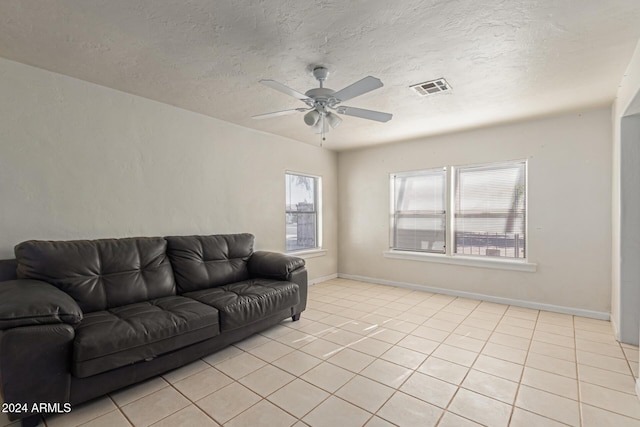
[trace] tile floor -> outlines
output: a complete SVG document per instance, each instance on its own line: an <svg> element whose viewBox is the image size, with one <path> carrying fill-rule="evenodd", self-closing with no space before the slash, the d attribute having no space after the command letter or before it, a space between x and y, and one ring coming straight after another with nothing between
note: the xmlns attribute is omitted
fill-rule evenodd
<svg viewBox="0 0 640 427"><path fill-rule="evenodd" d="M234 426L371 426L551 426L640 426L640 401L636 395L634 376L638 377L638 347L619 344L614 340L610 322L341 279L336 279L310 287L308 308L299 322L287 321L224 350L175 371L77 407L69 415L48 417L46 426ZM5 416L0 426L9 424Z"/></svg>

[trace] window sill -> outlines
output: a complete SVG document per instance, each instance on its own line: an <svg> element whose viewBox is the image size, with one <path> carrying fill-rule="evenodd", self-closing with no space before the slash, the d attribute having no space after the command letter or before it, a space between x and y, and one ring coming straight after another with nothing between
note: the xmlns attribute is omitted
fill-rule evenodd
<svg viewBox="0 0 640 427"><path fill-rule="evenodd" d="M513 261L498 259L489 259L477 257L453 256L438 254L403 251L393 250L383 251L383 256L386 258L410 260L428 262L468 266L484 268L498 269L528 272L535 272L537 269L537 264L524 261Z"/></svg>
<svg viewBox="0 0 640 427"><path fill-rule="evenodd" d="M289 255L294 256L301 258L306 259L324 256L326 255L328 251L324 249L318 248L316 249L304 250L298 251L288 252L285 254Z"/></svg>

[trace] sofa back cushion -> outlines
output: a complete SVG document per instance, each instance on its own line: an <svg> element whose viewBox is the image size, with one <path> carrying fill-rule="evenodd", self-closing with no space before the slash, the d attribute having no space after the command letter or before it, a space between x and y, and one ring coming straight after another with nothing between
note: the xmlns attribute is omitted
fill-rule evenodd
<svg viewBox="0 0 640 427"><path fill-rule="evenodd" d="M54 285L71 296L85 313L111 308L176 294L176 287L171 265L166 255L166 241L158 236L149 238L133 238L69 241L28 241L21 243L14 248L18 263L17 272L19 278L42 280Z"/></svg>
<svg viewBox="0 0 640 427"><path fill-rule="evenodd" d="M229 235L190 236L176 236L166 237L168 244L167 251L172 264L179 293L189 292L242 281L249 278L247 263L253 252L254 236L250 234L231 234Z"/></svg>

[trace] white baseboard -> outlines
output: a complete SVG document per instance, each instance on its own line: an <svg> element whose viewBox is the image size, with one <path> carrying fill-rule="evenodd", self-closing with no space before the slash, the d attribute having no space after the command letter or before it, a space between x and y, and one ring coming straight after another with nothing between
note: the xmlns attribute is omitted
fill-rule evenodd
<svg viewBox="0 0 640 427"><path fill-rule="evenodd" d="M338 278L338 274L336 273L330 275L316 278L308 281L308 285L314 285L318 283L324 282L330 280Z"/></svg>
<svg viewBox="0 0 640 427"><path fill-rule="evenodd" d="M337 277L353 280L385 285L400 287L415 290L420 290L435 293L480 300L497 303L517 306L527 308L555 312L592 318L602 320L610 320L610 314L605 312L601 312L569 307L534 302L493 296L428 286L410 283L393 281L348 274L338 273Z"/></svg>

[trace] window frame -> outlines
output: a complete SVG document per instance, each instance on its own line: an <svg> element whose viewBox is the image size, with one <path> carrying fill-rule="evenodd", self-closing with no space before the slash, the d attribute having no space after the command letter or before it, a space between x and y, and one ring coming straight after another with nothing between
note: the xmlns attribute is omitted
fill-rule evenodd
<svg viewBox="0 0 640 427"><path fill-rule="evenodd" d="M451 185L449 192L451 199L450 207L451 211L451 232L450 239L452 256L466 256L474 258L484 258L487 256L477 255L457 254L455 252L457 241L455 225L457 211L456 210L456 202L458 195L458 184L456 180L460 169L495 169L511 167L522 164L524 165L524 183L525 187L524 198L525 209L524 214L524 257L520 258L515 258L499 257L497 258L515 262L527 262L528 252L528 206L528 162L525 158L524 160L517 160L457 166L451 166Z"/></svg>
<svg viewBox="0 0 640 427"><path fill-rule="evenodd" d="M513 160L485 163L461 165L455 165L404 172L389 173L390 190L390 199L391 213L389 249L383 252L384 257L389 258L431 262L510 270L533 272L537 271L537 264L530 262L529 213L529 159L515 159ZM525 237L524 258L511 258L458 254L454 253L455 231L455 212L456 170L461 168L480 167L497 167L518 164L524 162L525 200L525 217L524 221ZM394 177L401 174L416 174L442 168L446 169L446 177L445 196L446 200L445 223L445 253L437 253L398 249L394 249L394 209L395 205L393 185Z"/></svg>
<svg viewBox="0 0 640 427"><path fill-rule="evenodd" d="M393 250L424 253L439 254L441 255L446 253L446 248L448 224L447 217L448 202L447 185L449 172L446 167L437 167L421 170L393 173L390 174L390 216L391 220L390 235L390 249ZM419 250L401 249L396 247L397 231L396 227L398 208L397 210L396 189L395 180L399 177L403 178L430 175L434 174L440 172L444 173L444 186L443 190L444 200L443 206L444 208L444 235L445 239L444 244L444 251L424 250Z"/></svg>
<svg viewBox="0 0 640 427"><path fill-rule="evenodd" d="M285 234L284 232L285 242L285 253L292 254L308 254L309 256L318 255L323 255L325 251L323 251L322 246L322 176L287 170L285 170L285 198L284 209L285 213L284 217ZM308 248L299 248L291 250L287 248L287 216L291 214L296 214L301 212L287 209L288 204L287 181L290 176L298 176L313 179L314 185L314 211L312 211L315 215L315 246Z"/></svg>

